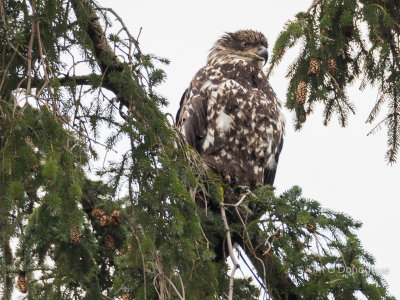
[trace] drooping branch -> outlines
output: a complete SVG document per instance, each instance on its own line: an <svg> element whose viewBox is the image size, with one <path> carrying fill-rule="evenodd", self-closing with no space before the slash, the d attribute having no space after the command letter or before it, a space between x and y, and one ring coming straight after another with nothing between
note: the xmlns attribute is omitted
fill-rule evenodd
<svg viewBox="0 0 400 300"><path fill-rule="evenodd" d="M290 48L299 47L299 55L292 63L288 69L287 77L289 81L286 98L286 106L295 113L296 119L295 129L301 129L307 115L313 113L315 103L322 102L324 106L324 125L328 124L334 114L338 116L342 126L346 126L349 113L354 113L353 105L349 101L346 92L356 78L363 78L360 88L364 89L367 84L378 86L380 95L379 100L369 116L367 122L372 123L377 116L380 108L386 103L389 108L395 105L393 100L394 92L391 88L399 82L399 51L399 37L400 33L398 1L370 1L350 0L345 2L333 0L313 0L310 7L296 14L295 19L288 22L278 37L273 50L268 76L281 62L284 55ZM394 142L399 139L399 132L395 130L396 122L393 118L384 123L387 129L389 150L395 154L399 151ZM301 82L306 82L307 98L300 101L295 94ZM397 155L387 155L388 163L394 163ZM321 68L315 73L309 73L310 67L317 65Z"/></svg>

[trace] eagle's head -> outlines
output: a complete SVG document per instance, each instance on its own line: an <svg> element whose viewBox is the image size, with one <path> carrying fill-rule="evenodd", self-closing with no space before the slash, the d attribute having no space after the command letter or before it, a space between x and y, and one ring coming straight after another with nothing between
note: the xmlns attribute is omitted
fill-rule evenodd
<svg viewBox="0 0 400 300"><path fill-rule="evenodd" d="M261 32L250 30L241 30L231 33L227 33L218 40L211 49L208 58L208 64L214 64L219 63L228 57L233 58L235 57L243 59L248 62L256 65L261 69L268 59L268 43L266 38Z"/></svg>

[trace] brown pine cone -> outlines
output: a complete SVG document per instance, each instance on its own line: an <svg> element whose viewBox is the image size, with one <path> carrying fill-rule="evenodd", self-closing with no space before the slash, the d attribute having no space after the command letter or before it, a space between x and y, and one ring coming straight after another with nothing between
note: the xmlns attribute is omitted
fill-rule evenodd
<svg viewBox="0 0 400 300"><path fill-rule="evenodd" d="M305 101L306 103L307 91L307 85L305 81L301 80L298 85L297 87L296 96L296 100L300 105L304 105Z"/></svg>
<svg viewBox="0 0 400 300"><path fill-rule="evenodd" d="M316 58L312 58L310 62L308 73L309 76L314 76L319 74L320 70L320 65Z"/></svg>
<svg viewBox="0 0 400 300"><path fill-rule="evenodd" d="M112 210L111 217L111 222L113 226L118 227L121 223L121 214L119 210L114 210L113 212Z"/></svg>
<svg viewBox="0 0 400 300"><path fill-rule="evenodd" d="M330 57L328 60L328 66L329 74L330 72L333 76L335 73L337 68L337 64L334 58Z"/></svg>
<svg viewBox="0 0 400 300"><path fill-rule="evenodd" d="M111 218L110 216L104 215L100 218L99 222L100 226L104 227L110 224L112 219Z"/></svg>
<svg viewBox="0 0 400 300"><path fill-rule="evenodd" d="M70 233L70 240L73 245L77 245L81 242L80 241L82 234L80 233L79 226L77 225L75 225L71 228Z"/></svg>
<svg viewBox="0 0 400 300"><path fill-rule="evenodd" d="M316 226L313 224L309 222L306 224L306 226L307 230L311 233L315 233L316 229Z"/></svg>
<svg viewBox="0 0 400 300"><path fill-rule="evenodd" d="M121 296L122 300L133 300L134 299L133 296L132 296L129 294L122 294Z"/></svg>
<svg viewBox="0 0 400 300"><path fill-rule="evenodd" d="M105 244L109 250L113 251L117 248L115 246L115 241L113 236L111 235L106 235L104 240L105 242Z"/></svg>
<svg viewBox="0 0 400 300"><path fill-rule="evenodd" d="M93 217L97 219L98 220L100 220L103 215L104 217L105 213L103 210L99 209L93 209L92 213L91 213Z"/></svg>
<svg viewBox="0 0 400 300"><path fill-rule="evenodd" d="M19 275L18 278L16 286L18 290L22 293L26 293L28 289L28 284L26 279L24 275Z"/></svg>

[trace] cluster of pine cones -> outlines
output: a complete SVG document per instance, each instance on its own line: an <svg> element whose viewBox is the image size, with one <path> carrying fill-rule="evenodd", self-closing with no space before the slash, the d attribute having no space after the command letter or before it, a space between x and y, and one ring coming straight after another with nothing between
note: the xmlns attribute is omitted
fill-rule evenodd
<svg viewBox="0 0 400 300"><path fill-rule="evenodd" d="M303 105L305 104L307 96L307 84L304 80L300 80L300 81L297 86L296 95L296 100L298 104ZM307 74L310 76L317 76L320 72L320 65L317 59L316 58L312 58L310 62L309 69ZM328 60L328 69L329 73L333 76L336 72L337 66L336 62L334 58L330 57Z"/></svg>
<svg viewBox="0 0 400 300"><path fill-rule="evenodd" d="M99 223L101 227L104 227L110 225L117 227L121 224L121 214L119 210L115 210L108 216L103 210L99 209L94 209L91 214ZM70 242L74 245L79 245L80 241L82 235L78 225L76 225L71 228L70 233ZM114 237L110 234L109 234L104 237L104 242L108 249L114 252L116 248L115 241Z"/></svg>
<svg viewBox="0 0 400 300"><path fill-rule="evenodd" d="M121 214L119 210L113 210L111 214L107 215L103 210L99 209L94 209L92 212L92 216L98 221L101 227L104 227L110 225L117 227L121 224ZM115 251L116 247L115 245L115 241L114 237L110 234L109 234L104 237L104 242L107 248L112 251Z"/></svg>
<svg viewBox="0 0 400 300"><path fill-rule="evenodd" d="M116 210L112 211L111 215L109 217L103 210L99 209L94 209L92 212L92 216L97 219L101 227L104 227L110 225L110 224L116 227L118 227L121 223L121 214L119 210Z"/></svg>

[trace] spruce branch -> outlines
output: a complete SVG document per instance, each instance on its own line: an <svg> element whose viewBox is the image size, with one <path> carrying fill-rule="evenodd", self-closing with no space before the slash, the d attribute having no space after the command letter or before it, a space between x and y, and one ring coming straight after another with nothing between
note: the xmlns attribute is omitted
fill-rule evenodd
<svg viewBox="0 0 400 300"><path fill-rule="evenodd" d="M388 87L393 87L393 82L400 82L399 72L400 64L399 58L400 48L400 30L398 8L397 2L367 1L352 0L347 2L314 0L309 8L297 14L294 20L288 22L275 43L268 77L281 61L284 53L295 45L298 40L302 41L300 55L292 62L287 75L290 81L286 106L295 112L296 118L295 128L299 129L306 120L305 115L312 112L311 105L315 102L324 102L324 124L328 124L333 114L337 114L342 127L347 125L347 111L355 112L354 107L346 98L345 91L353 83L356 78L363 77L360 88L364 89L367 83L373 84L378 83L379 93L384 95L372 109L367 121L369 123L373 121L379 112L382 103L386 103L390 106L394 106L393 100L394 90ZM306 112L293 103L293 91L297 83L307 75L307 65L310 55L329 60L321 64L322 76L310 78L309 83L310 91L308 100L309 108ZM394 123L385 123L388 130L388 154L386 158L390 163L397 152L396 142L399 138L394 138L394 134L400 135L395 126L390 125ZM361 24L366 25L368 35L366 41L361 37ZM332 81L338 92L332 93L332 84L328 81ZM332 80L323 80L327 76Z"/></svg>

